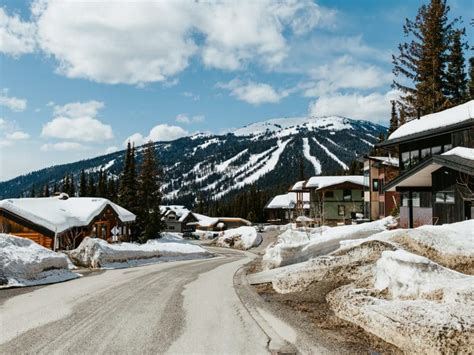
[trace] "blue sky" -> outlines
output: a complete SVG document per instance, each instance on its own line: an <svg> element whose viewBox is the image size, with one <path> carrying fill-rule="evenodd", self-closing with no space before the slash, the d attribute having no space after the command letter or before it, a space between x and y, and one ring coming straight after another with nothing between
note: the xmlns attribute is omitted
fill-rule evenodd
<svg viewBox="0 0 474 355"><path fill-rule="evenodd" d="M75 2L48 0L25 2L5 0L0 3L0 181L50 165L74 161L120 149L130 137L139 145L148 139L168 140L199 131L220 133L254 122L277 117L337 114L387 125L391 99L397 95L391 88L391 54L402 39L402 27L405 17L414 17L422 1L349 1L341 0L303 1L206 2L198 4L191 2ZM474 13L474 2L467 0L449 1L452 17ZM469 19L464 19L468 39L472 44L473 30L468 25Z"/></svg>

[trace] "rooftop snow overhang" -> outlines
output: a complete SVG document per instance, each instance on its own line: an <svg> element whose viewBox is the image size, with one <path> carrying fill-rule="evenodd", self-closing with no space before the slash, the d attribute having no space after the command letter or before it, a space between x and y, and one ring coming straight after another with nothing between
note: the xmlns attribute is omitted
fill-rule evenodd
<svg viewBox="0 0 474 355"><path fill-rule="evenodd" d="M446 167L470 175L474 175L474 161L456 156L451 156L437 155L421 163L385 185L384 191L396 191L397 188L420 187L432 187L432 181L431 174L435 171L442 167Z"/></svg>
<svg viewBox="0 0 474 355"><path fill-rule="evenodd" d="M379 143L375 144L375 148L389 148L406 142L434 137L448 133L456 132L457 131L474 126L474 118L447 126L443 127L440 127L408 135L402 137L389 140Z"/></svg>

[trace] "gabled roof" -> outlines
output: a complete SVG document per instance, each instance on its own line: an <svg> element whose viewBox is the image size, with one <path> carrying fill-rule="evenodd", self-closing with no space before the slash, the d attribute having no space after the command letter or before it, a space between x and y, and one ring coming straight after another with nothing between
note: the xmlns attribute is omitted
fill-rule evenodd
<svg viewBox="0 0 474 355"><path fill-rule="evenodd" d="M174 213L177 217L179 222L183 222L188 216L188 215L192 212L185 207L186 206L178 205L164 205L160 206L160 211L163 217L167 217L170 213Z"/></svg>
<svg viewBox="0 0 474 355"><path fill-rule="evenodd" d="M367 156L367 158L381 163L383 165L397 167L399 166L399 158L380 156Z"/></svg>
<svg viewBox="0 0 474 355"><path fill-rule="evenodd" d="M7 199L0 201L0 208L14 215L22 218L34 224L42 227L52 232L60 233L74 227L81 227L89 225L96 216L99 215L108 205L112 208L122 222L131 222L135 221L136 216L132 213L124 208L104 198L74 197L63 199L59 196L53 196L55 197Z"/></svg>
<svg viewBox="0 0 474 355"><path fill-rule="evenodd" d="M291 188L290 191L295 192L303 191L303 190L305 186L306 181L304 180L296 182Z"/></svg>
<svg viewBox="0 0 474 355"><path fill-rule="evenodd" d="M269 201L265 207L265 209L295 209L296 205L297 196L295 192L288 192L290 193L275 196ZM310 195L309 193L303 193L303 201L305 209L309 209Z"/></svg>
<svg viewBox="0 0 474 355"><path fill-rule="evenodd" d="M386 141L376 145L379 146L386 146L431 135L439 134L474 124L474 100L470 101L443 111L423 116L418 119L411 120L400 127L391 134Z"/></svg>
<svg viewBox="0 0 474 355"><path fill-rule="evenodd" d="M305 186L308 188L316 188L317 190L344 183L352 183L357 185L364 186L364 177L361 175L350 175L346 176L319 176L311 177L307 182Z"/></svg>
<svg viewBox="0 0 474 355"><path fill-rule="evenodd" d="M401 175L384 186L384 191L394 191L396 187L427 187L431 186L431 173L432 173L442 167L446 167L470 175L474 175L474 148L456 147L441 155L436 155L419 164L402 175Z"/></svg>

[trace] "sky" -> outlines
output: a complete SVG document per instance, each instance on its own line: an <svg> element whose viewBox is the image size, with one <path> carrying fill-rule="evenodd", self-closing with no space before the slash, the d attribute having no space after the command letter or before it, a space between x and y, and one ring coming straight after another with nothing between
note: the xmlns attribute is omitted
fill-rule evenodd
<svg viewBox="0 0 474 355"><path fill-rule="evenodd" d="M128 140L141 144L149 140L165 141L200 132L221 134L254 122L280 117L340 115L387 125L390 112L390 101L398 96L390 85L393 81L391 56L403 38L402 26L406 17L413 18L423 1L334 0L226 1L128 1L0 0L0 181L48 166L75 161L122 149ZM467 0L450 0L451 18L474 13L474 2ZM474 43L474 33L468 17L463 19L469 42Z"/></svg>

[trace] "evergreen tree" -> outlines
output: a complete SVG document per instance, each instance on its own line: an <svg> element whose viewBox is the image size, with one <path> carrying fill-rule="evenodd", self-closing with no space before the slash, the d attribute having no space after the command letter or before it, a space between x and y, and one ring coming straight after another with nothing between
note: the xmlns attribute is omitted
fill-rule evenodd
<svg viewBox="0 0 474 355"><path fill-rule="evenodd" d="M101 197L106 198L107 196L107 177L105 172L101 169L99 172L98 183L98 196Z"/></svg>
<svg viewBox="0 0 474 355"><path fill-rule="evenodd" d="M390 124L388 132L388 136L389 135L395 131L398 127L399 121L398 115L396 109L396 105L395 101L392 100L391 103L391 113Z"/></svg>
<svg viewBox="0 0 474 355"><path fill-rule="evenodd" d="M462 36L464 35L464 31L456 30L453 35L453 39L450 52L448 59L449 59L446 77L446 89L445 93L449 101L449 106L455 106L465 102L468 95L468 83L465 71L465 61L462 49L467 47L467 43L462 43Z"/></svg>
<svg viewBox="0 0 474 355"><path fill-rule="evenodd" d="M136 213L136 207L138 203L137 198L137 186L135 164L135 155L134 148L132 147L130 142L128 142L127 149L125 154L124 165L123 171L120 177L120 184L118 194L118 200L119 204L134 213Z"/></svg>
<svg viewBox="0 0 474 355"><path fill-rule="evenodd" d="M401 126L405 124L406 122L406 116L405 109L403 106L400 108L399 117L399 126Z"/></svg>
<svg viewBox="0 0 474 355"><path fill-rule="evenodd" d="M154 144L150 141L145 147L143 154L143 160L140 173L138 180L138 198L140 202L137 215L136 231L140 241L144 242L149 239L153 239L159 237L163 226L161 219L160 205L162 197L161 190L161 173L155 153Z"/></svg>
<svg viewBox="0 0 474 355"><path fill-rule="evenodd" d="M117 200L117 193L116 182L114 178L109 178L107 184L107 195L106 197L110 200L114 202Z"/></svg>
<svg viewBox="0 0 474 355"><path fill-rule="evenodd" d="M58 183L54 182L53 187L53 195L57 194L58 192L57 184Z"/></svg>
<svg viewBox="0 0 474 355"><path fill-rule="evenodd" d="M474 100L474 57L471 57L469 60L469 85L468 83L469 98L470 100Z"/></svg>
<svg viewBox="0 0 474 355"><path fill-rule="evenodd" d="M36 197L36 193L35 186L34 183L31 188L30 195L30 197Z"/></svg>
<svg viewBox="0 0 474 355"><path fill-rule="evenodd" d="M70 189L70 185L69 176L70 175L66 174L63 180L62 189L61 187L61 192L64 193L68 194Z"/></svg>
<svg viewBox="0 0 474 355"><path fill-rule="evenodd" d="M46 197L50 197L49 187L48 184L45 184L43 191L43 196Z"/></svg>
<svg viewBox="0 0 474 355"><path fill-rule="evenodd" d="M81 170L79 189L79 196L82 197L86 197L87 195L87 184L86 175L84 169Z"/></svg>
<svg viewBox="0 0 474 355"><path fill-rule="evenodd" d="M71 174L69 180L69 191L67 192L70 197L74 197L75 195L75 189L76 191L75 185L74 178L73 174Z"/></svg>
<svg viewBox="0 0 474 355"><path fill-rule="evenodd" d="M87 195L90 197L96 197L97 195L97 191L94 179L92 174L88 174L88 180Z"/></svg>
<svg viewBox="0 0 474 355"><path fill-rule="evenodd" d="M446 0L431 0L429 4L421 6L414 21L407 19L404 28L405 36L412 38L408 41L399 45L399 54L392 57L394 66L393 72L396 78L402 79L393 81L393 87L402 92L401 103L405 106L407 118L416 118L418 108L423 115L439 111L443 106L446 100L444 94L446 87L445 72L448 59L448 51L453 32L453 26L458 20L448 21L449 6L446 5ZM411 81L413 85L405 85L404 79Z"/></svg>
<svg viewBox="0 0 474 355"><path fill-rule="evenodd" d="M299 164L299 181L307 180L305 179L304 166L304 159L303 155L300 155Z"/></svg>

